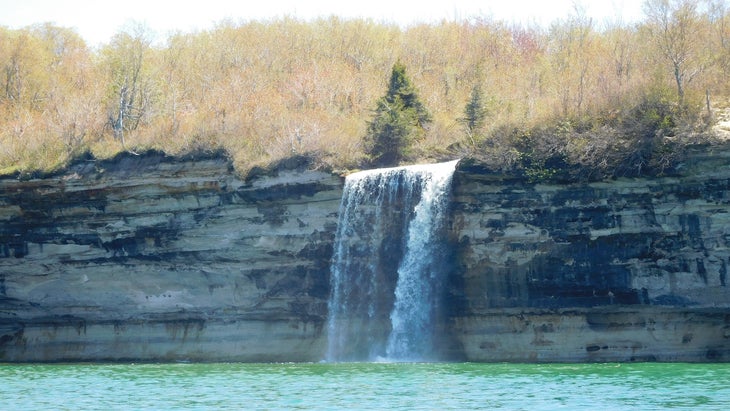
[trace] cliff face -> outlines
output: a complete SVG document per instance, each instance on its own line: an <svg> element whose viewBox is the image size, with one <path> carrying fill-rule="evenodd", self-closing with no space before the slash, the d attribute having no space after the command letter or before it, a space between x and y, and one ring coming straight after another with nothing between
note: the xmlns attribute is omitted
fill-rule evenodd
<svg viewBox="0 0 730 411"><path fill-rule="evenodd" d="M58 176L32 180L0 179L0 361L148 360L153 361L320 361L326 353L327 303L330 292L330 264L343 180L329 173L309 170L298 161L246 180L238 178L224 159L187 160L150 155L124 156L114 161L78 163ZM693 156L679 176L654 179L629 179L587 184L535 184L490 173L475 162L462 161L454 177L449 239L454 246L453 265L446 289L446 320L436 328L449 336L445 356L474 361L613 361L647 360L730 361L730 293L727 286L730 261L730 152Z"/></svg>
<svg viewBox="0 0 730 411"><path fill-rule="evenodd" d="M650 179L629 179L587 184L530 184L487 173L476 164L463 163L455 176L453 239L457 245L458 276L454 276L451 291L452 306L458 307L454 329L469 360L569 361L696 360L730 359L730 293L728 273L730 262L730 159L727 152L693 156L684 166L682 176Z"/></svg>
<svg viewBox="0 0 730 411"><path fill-rule="evenodd" d="M324 172L308 171L298 165L247 182L237 178L226 161L214 158L195 161L174 160L155 155L121 157L118 161L82 163L55 177L28 181L0 180L0 361L114 360L127 359L160 360L320 361L329 291L329 262L342 186L340 178Z"/></svg>

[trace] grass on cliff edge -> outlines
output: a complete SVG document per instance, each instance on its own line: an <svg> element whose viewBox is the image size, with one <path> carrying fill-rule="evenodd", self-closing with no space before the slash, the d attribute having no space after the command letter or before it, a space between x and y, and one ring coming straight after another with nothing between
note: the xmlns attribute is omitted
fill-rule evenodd
<svg viewBox="0 0 730 411"><path fill-rule="evenodd" d="M434 147L431 142L417 141L410 157L405 159L404 163L433 162L444 161L456 158L468 158L493 172L519 176L530 182L551 181L557 182L588 181L620 177L653 176L674 173L690 148L699 149L726 144L730 135L727 121L730 117L730 104L708 112L699 108L683 109L663 98L646 98L633 107L603 115L579 118L556 118L537 125L508 124L493 128L481 135L466 138L444 147ZM292 166L343 172L368 167L367 159L362 153L354 158L341 159L335 151L290 152L280 156L255 159L213 141L199 141L194 144L160 147L153 144L130 148L113 138L105 138L72 153L53 153L52 149L44 152L46 157L38 159L43 166L28 170L9 167L0 171L0 175L9 175L24 178L38 177L60 171L75 161L112 160L120 154L138 155L153 153L179 158L223 157L229 160L241 176L264 173L268 170Z"/></svg>

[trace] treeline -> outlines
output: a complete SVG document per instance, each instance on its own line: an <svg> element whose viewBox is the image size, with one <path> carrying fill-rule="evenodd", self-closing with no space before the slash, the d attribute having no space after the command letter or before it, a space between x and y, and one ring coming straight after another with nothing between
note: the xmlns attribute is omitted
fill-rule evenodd
<svg viewBox="0 0 730 411"><path fill-rule="evenodd" d="M332 17L307 22L292 18L240 23L225 21L206 31L174 34L159 42L144 25L122 30L98 50L89 48L75 31L46 23L17 30L0 28L0 174L56 169L86 151L101 159L122 151L139 152L154 148L176 155L201 150L226 150L240 171L294 154L313 153L321 164L336 168L358 168L369 162L364 144L376 105L385 92L392 67L400 61L431 118L409 152L409 161L434 160L465 155L480 157L501 169L521 167L539 179L577 164L605 174L633 174L669 167L679 140L701 136L714 108L723 107L730 92L730 13L724 0L647 0L643 22L593 21L580 9L547 27L525 26L484 18L402 28L367 20L344 20Z"/></svg>

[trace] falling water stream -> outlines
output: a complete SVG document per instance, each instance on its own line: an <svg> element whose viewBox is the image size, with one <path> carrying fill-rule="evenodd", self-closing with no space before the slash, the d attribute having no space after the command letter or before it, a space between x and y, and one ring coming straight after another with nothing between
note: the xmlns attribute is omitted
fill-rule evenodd
<svg viewBox="0 0 730 411"><path fill-rule="evenodd" d="M341 204L332 265L332 291L329 302L328 341L327 361L421 361L436 360L434 351L435 325L442 310L440 299L448 255L447 242L442 238L449 202L451 180L457 161L447 163L369 170L349 175L346 180Z"/></svg>

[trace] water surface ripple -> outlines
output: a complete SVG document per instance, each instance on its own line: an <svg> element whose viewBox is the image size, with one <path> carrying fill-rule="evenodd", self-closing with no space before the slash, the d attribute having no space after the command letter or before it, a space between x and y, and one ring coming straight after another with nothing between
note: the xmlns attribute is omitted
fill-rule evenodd
<svg viewBox="0 0 730 411"><path fill-rule="evenodd" d="M336 364L94 364L0 365L0 409L15 410L140 410L183 409L187 410L288 409L407 409L430 410L460 409L549 410L581 410L590 409L613 410L639 409L644 410L680 409L693 410L730 410L730 364L554 364L538 365L514 364L430 363L340 363Z"/></svg>

